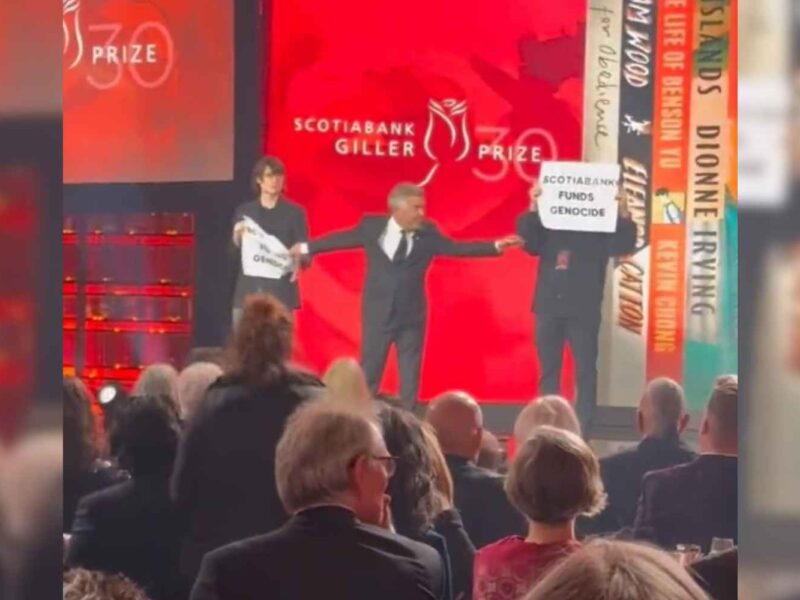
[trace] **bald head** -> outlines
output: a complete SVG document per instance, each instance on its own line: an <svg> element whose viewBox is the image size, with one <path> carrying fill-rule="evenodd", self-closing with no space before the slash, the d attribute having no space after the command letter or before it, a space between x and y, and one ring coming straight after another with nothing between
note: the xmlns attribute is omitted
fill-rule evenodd
<svg viewBox="0 0 800 600"><path fill-rule="evenodd" d="M459 391L451 391L440 395L431 402L427 412L426 419L435 430L441 446L444 453L457 456L471 460L475 460L480 449L483 423L480 406L474 398L465 392Z"/></svg>
<svg viewBox="0 0 800 600"><path fill-rule="evenodd" d="M665 438L680 434L688 424L689 417L686 410L686 403L683 388L675 381L665 377L660 377L652 380L648 383L640 402L638 413L638 423L640 431L643 437L652 437Z"/></svg>
<svg viewBox="0 0 800 600"><path fill-rule="evenodd" d="M737 454L738 450L738 380L728 379L715 386L709 399L700 432L700 444L703 452L727 454Z"/></svg>

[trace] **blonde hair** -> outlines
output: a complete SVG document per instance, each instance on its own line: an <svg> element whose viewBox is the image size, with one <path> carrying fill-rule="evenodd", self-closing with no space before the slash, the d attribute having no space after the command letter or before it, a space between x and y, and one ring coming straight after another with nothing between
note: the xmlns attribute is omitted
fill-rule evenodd
<svg viewBox="0 0 800 600"><path fill-rule="evenodd" d="M524 407L516 419L513 430L514 437L519 444L527 440L536 428L543 425L547 425L575 433L576 435L581 436L581 428L573 407L566 399L557 395L546 395L534 399Z"/></svg>
<svg viewBox="0 0 800 600"><path fill-rule="evenodd" d="M560 562L535 585L524 600L584 600L588 598L599 598L609 600L709 600L707 595L678 562L665 552L647 545L602 539L595 539Z"/></svg>
<svg viewBox="0 0 800 600"><path fill-rule="evenodd" d="M507 495L514 506L531 521L552 524L568 522L579 515L594 516L606 506L606 496L600 474L598 460L589 446L575 433L549 426L541 426L520 446L518 454L511 466L505 485Z"/></svg>
<svg viewBox="0 0 800 600"><path fill-rule="evenodd" d="M140 374L134 385L131 396L153 396L162 395L167 396L172 400L177 410L178 394L178 372L172 365L165 363L155 363L145 368Z"/></svg>
<svg viewBox="0 0 800 600"><path fill-rule="evenodd" d="M364 373L357 361L352 358L340 358L333 361L329 366L322 379L329 392L329 396L334 400L344 403L348 408L373 412L373 400L368 387Z"/></svg>
<svg viewBox="0 0 800 600"><path fill-rule="evenodd" d="M78 568L63 572L63 600L149 600L148 596L129 579L120 574L113 574Z"/></svg>
<svg viewBox="0 0 800 600"><path fill-rule="evenodd" d="M178 401L181 417L184 421L189 420L196 411L204 397L207 390L212 383L223 374L223 370L216 364L209 362L197 362L188 366L179 374L177 383Z"/></svg>
<svg viewBox="0 0 800 600"><path fill-rule="evenodd" d="M429 424L423 421L422 426L423 436L426 443L426 450L428 454L433 468L434 480L434 486L442 502L443 509L447 509L452 508L454 501L454 486L452 478L434 428Z"/></svg>

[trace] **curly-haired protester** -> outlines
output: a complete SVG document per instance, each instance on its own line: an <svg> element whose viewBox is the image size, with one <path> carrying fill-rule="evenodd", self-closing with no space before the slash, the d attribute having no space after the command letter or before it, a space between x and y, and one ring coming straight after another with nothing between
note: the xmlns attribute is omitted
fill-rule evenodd
<svg viewBox="0 0 800 600"><path fill-rule="evenodd" d="M599 464L592 450L577 434L550 426L540 426L521 445L509 473L506 483L506 491L510 500L529 521L527 537L510 536L481 549L475 559L474 600L514 600L523 597L533 583L559 560L578 549L580 545L575 536L575 521L578 515L595 515L605 506L605 495L599 473Z"/></svg>
<svg viewBox="0 0 800 600"><path fill-rule="evenodd" d="M231 341L226 373L210 387L187 428L178 453L173 481L173 492L185 530L181 553L180 570L187 586L193 582L202 557L206 552L233 541L268 532L282 525L287 517L277 493L274 476L275 448L287 418L303 401L323 391L322 384L316 377L295 371L287 364L292 348L294 329L292 317L284 305L273 296L263 294L249 296Z"/></svg>

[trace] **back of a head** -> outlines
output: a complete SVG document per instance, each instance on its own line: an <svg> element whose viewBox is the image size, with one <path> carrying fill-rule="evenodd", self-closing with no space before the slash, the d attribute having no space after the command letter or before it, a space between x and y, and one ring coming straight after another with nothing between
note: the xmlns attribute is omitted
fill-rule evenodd
<svg viewBox="0 0 800 600"><path fill-rule="evenodd" d="M165 363L157 363L148 366L142 371L135 384L132 391L132 395L137 396L153 396L157 395L170 397L177 408L178 398L178 372L173 366Z"/></svg>
<svg viewBox="0 0 800 600"><path fill-rule="evenodd" d="M178 391L178 402L182 419L187 420L191 418L199 406L209 386L224 373L218 365L208 362L196 362L185 368L178 377L177 387Z"/></svg>
<svg viewBox="0 0 800 600"><path fill-rule="evenodd" d="M581 515L592 516L597 514L605 507L606 497L600 476L598 460L587 444L575 433L545 425L537 428L527 440L520 445L517 456L511 465L505 487L507 495L516 508L531 521L548 524L559 524L567 522Z"/></svg>
<svg viewBox="0 0 800 600"><path fill-rule="evenodd" d="M675 435L679 432L681 419L686 415L686 404L684 390L676 381L665 377L660 377L649 382L647 386L640 405L640 411L648 416L652 435L659 437L666 437Z"/></svg>
<svg viewBox="0 0 800 600"><path fill-rule="evenodd" d="M373 408L373 402L364 373L359 364L355 359L347 357L334 360L329 366L322 379L329 392L330 398L357 410L363 410L371 412Z"/></svg>
<svg viewBox="0 0 800 600"><path fill-rule="evenodd" d="M563 397L555 395L547 395L535 399L525 406L516 419L513 431L517 443L524 442L538 426L547 425L562 429L581 435L580 425L572 405Z"/></svg>
<svg viewBox="0 0 800 600"><path fill-rule="evenodd" d="M735 451L738 446L738 380L726 379L712 390L706 409L707 437L709 446L708 450L716 452L728 452Z"/></svg>
<svg viewBox="0 0 800 600"><path fill-rule="evenodd" d="M478 403L471 395L462 391L448 391L435 398L430 404L426 414L426 421L434 428L442 449L445 453L474 460L480 448L483 420L482 412Z"/></svg>
<svg viewBox="0 0 800 600"><path fill-rule="evenodd" d="M87 468L99 453L98 427L92 409L92 400L89 390L81 380L73 377L63 378L62 393L63 409L64 462L67 470Z"/></svg>
<svg viewBox="0 0 800 600"><path fill-rule="evenodd" d="M294 330L292 317L287 308L276 298L269 294L255 294L247 297L242 316L237 325L232 337L230 349L230 372L242 378L251 385L270 385L280 379L286 372L286 363L291 353Z"/></svg>
<svg viewBox="0 0 800 600"><path fill-rule="evenodd" d="M111 448L121 467L129 471L134 477L163 476L169 475L175 459L180 436L180 427L177 413L170 399L163 395L133 396L127 401L115 420L110 435Z"/></svg>
<svg viewBox="0 0 800 600"><path fill-rule="evenodd" d="M668 554L658 549L640 544L602 539L596 539L558 563L547 575L536 584L524 600L581 600L592 599L615 600L708 600L707 596L691 577L686 569Z"/></svg>
<svg viewBox="0 0 800 600"><path fill-rule="evenodd" d="M288 419L276 449L275 475L278 494L287 513L292 514L312 505L328 502L336 502L338 498L349 490L350 483L349 472L353 459L362 454L371 452L374 439L378 432L375 424L362 412L350 410L327 400L314 400L301 405Z"/></svg>
<svg viewBox="0 0 800 600"><path fill-rule="evenodd" d="M146 593L137 586L131 580L120 574L111 574L98 571L91 571L84 569L71 569L63 573L63 600L148 600Z"/></svg>
<svg viewBox="0 0 800 600"><path fill-rule="evenodd" d="M422 422L411 413L405 410L388 407L379 413L385 442L390 455L397 457L397 469L389 483L388 493L391 497L391 507L393 520L398 533L413 537L428 529L434 518L443 508L440 497L436 492L435 484L436 469L426 445Z"/></svg>

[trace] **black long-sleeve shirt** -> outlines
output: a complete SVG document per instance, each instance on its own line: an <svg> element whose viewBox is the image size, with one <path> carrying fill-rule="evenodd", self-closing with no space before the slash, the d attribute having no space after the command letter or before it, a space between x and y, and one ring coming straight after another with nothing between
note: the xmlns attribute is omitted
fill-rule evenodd
<svg viewBox="0 0 800 600"><path fill-rule="evenodd" d="M616 231L612 233L603 233L550 230L543 227L538 211L529 211L519 216L516 225L517 233L525 240L524 249L530 254L539 257L537 280L533 311L538 314L563 317L599 317L601 308L607 263L610 257L632 254L636 243L636 226L630 218L618 218Z"/></svg>

